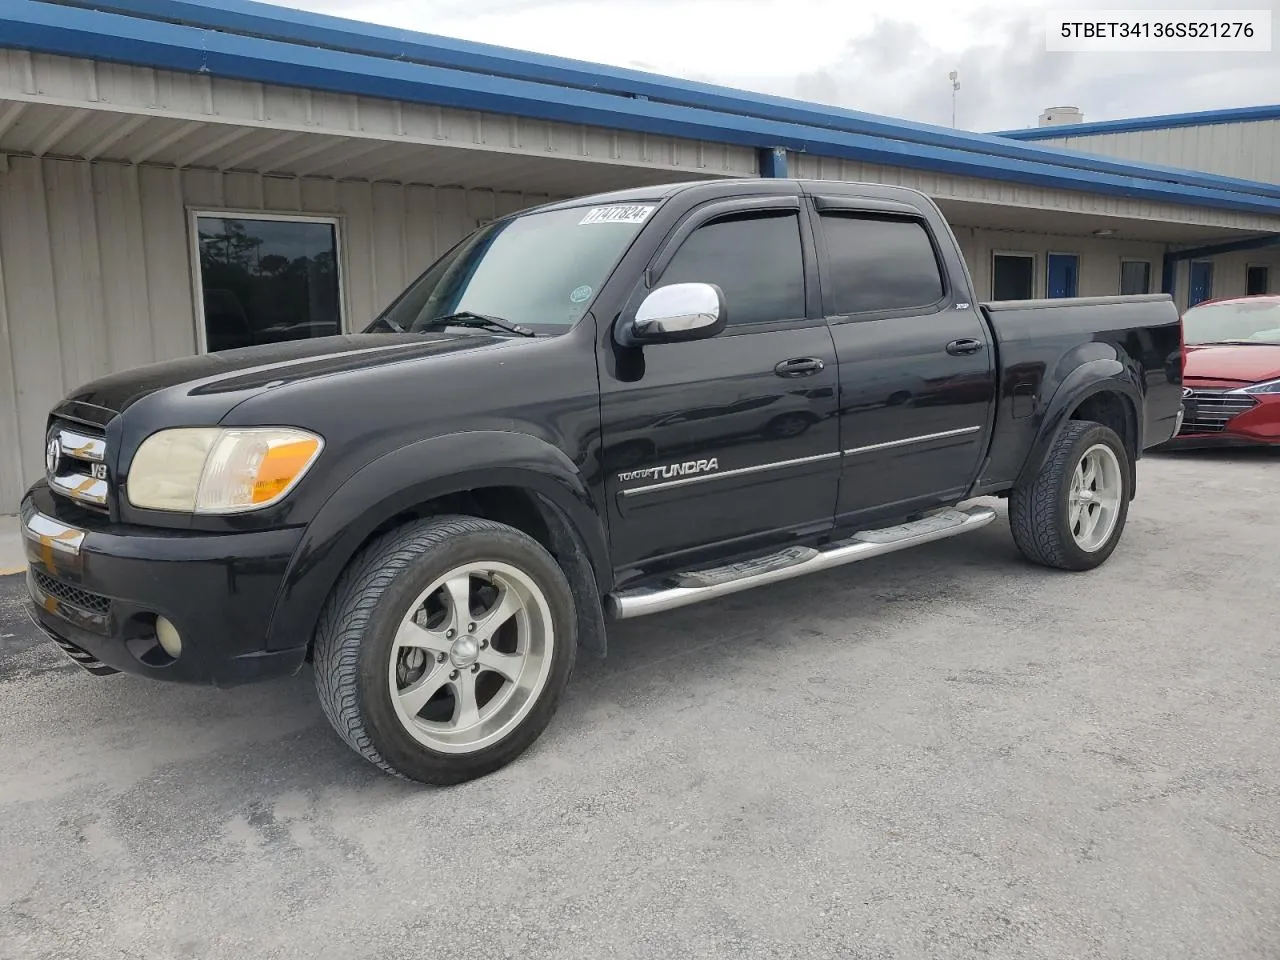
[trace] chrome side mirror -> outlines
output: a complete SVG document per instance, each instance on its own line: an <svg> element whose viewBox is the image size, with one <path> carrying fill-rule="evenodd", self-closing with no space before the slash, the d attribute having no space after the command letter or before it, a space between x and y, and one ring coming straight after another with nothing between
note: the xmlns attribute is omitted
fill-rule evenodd
<svg viewBox="0 0 1280 960"><path fill-rule="evenodd" d="M703 283L683 283L661 287L649 293L639 307L634 319L620 326L620 341L626 346L698 340L716 336L726 327L728 315L723 293L717 285Z"/></svg>

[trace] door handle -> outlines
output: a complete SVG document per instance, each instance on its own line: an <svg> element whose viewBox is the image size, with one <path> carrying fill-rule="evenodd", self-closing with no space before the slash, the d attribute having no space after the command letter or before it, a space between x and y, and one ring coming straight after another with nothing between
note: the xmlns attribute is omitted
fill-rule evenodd
<svg viewBox="0 0 1280 960"><path fill-rule="evenodd" d="M968 338L954 340L947 344L946 349L947 353L954 356L961 356L974 354L983 348L983 344L980 340Z"/></svg>
<svg viewBox="0 0 1280 960"><path fill-rule="evenodd" d="M774 367L776 375L787 378L806 376L820 372L826 367L821 359L813 358L793 358L779 363Z"/></svg>

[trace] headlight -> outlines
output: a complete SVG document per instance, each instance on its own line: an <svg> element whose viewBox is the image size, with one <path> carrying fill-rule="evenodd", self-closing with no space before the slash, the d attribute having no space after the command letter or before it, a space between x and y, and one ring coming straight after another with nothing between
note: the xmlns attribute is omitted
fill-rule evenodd
<svg viewBox="0 0 1280 960"><path fill-rule="evenodd" d="M296 485L317 458L323 446L322 438L305 431L289 428L244 427L240 428L179 428L163 430L147 438L136 453L126 479L129 502L138 508L204 514L238 513L257 509L279 501Z"/></svg>
<svg viewBox="0 0 1280 960"><path fill-rule="evenodd" d="M1273 380L1260 383L1230 391L1230 393L1237 394L1275 394L1280 393L1280 380Z"/></svg>

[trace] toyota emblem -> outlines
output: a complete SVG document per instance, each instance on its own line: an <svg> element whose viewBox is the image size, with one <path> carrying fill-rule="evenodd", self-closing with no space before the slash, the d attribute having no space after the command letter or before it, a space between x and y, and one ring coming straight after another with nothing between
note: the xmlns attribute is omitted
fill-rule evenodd
<svg viewBox="0 0 1280 960"><path fill-rule="evenodd" d="M46 468L49 476L55 476L60 466L61 456L61 446L59 437L55 436L49 440L46 450Z"/></svg>

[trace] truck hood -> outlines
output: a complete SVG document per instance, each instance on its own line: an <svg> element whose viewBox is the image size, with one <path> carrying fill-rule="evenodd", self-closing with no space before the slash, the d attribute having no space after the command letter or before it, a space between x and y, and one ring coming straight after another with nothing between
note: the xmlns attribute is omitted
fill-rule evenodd
<svg viewBox="0 0 1280 960"><path fill-rule="evenodd" d="M1280 378L1280 345L1224 345L1185 346L1183 378L1189 380L1229 381L1243 384L1248 384Z"/></svg>
<svg viewBox="0 0 1280 960"><path fill-rule="evenodd" d="M488 346L506 339L476 331L460 335L442 333L371 333L298 340L219 352L147 365L93 381L70 393L66 399L118 413L153 393L185 385L190 395L202 395L251 392L273 386L374 366Z"/></svg>

